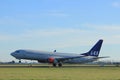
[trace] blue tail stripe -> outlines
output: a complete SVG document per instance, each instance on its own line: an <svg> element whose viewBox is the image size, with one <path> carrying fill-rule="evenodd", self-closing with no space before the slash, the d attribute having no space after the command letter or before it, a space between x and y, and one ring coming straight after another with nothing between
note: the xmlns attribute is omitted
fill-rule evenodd
<svg viewBox="0 0 120 80"><path fill-rule="evenodd" d="M90 50L91 51L86 52L88 53L84 53L81 55L90 56L97 56L95 57L99 56L100 51L103 41L101 38Z"/></svg>

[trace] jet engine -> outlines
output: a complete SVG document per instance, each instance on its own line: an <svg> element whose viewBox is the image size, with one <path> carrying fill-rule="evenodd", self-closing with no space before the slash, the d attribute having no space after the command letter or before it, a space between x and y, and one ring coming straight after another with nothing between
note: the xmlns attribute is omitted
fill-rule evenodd
<svg viewBox="0 0 120 80"><path fill-rule="evenodd" d="M49 58L48 59L49 64L50 63L54 63L55 59L51 57Z"/></svg>

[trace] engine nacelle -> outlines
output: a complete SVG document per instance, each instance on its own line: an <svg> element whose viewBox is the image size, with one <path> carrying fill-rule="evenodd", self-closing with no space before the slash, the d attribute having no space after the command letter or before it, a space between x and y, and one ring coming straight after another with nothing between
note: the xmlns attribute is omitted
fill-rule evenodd
<svg viewBox="0 0 120 80"><path fill-rule="evenodd" d="M51 57L49 58L48 59L49 64L50 63L54 63L55 59Z"/></svg>

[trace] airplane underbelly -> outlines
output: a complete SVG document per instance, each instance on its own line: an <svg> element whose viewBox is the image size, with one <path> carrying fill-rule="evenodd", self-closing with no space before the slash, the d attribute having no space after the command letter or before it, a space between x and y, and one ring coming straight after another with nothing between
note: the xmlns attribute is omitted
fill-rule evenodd
<svg viewBox="0 0 120 80"><path fill-rule="evenodd" d="M82 58L76 58L78 59L74 59L63 62L66 63L86 63L96 61L94 59L90 59Z"/></svg>

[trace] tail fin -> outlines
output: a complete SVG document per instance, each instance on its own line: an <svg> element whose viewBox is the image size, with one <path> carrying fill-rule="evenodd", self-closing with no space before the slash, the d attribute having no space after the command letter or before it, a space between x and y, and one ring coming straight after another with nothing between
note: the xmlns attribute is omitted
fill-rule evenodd
<svg viewBox="0 0 120 80"><path fill-rule="evenodd" d="M81 54L81 55L90 56L94 56L98 57L100 52L100 51L103 41L101 38L91 49L91 50L86 53Z"/></svg>

